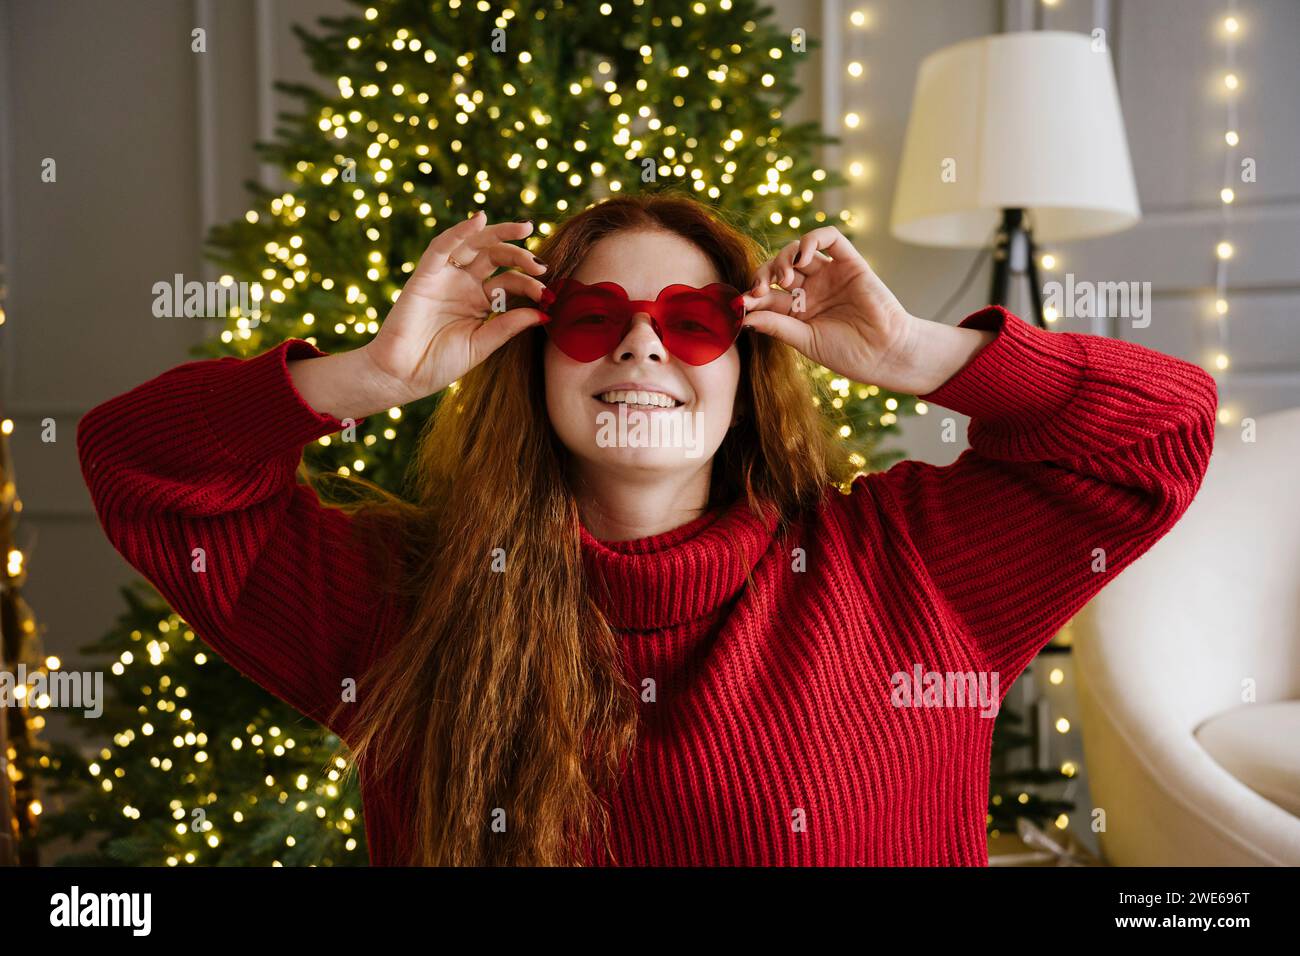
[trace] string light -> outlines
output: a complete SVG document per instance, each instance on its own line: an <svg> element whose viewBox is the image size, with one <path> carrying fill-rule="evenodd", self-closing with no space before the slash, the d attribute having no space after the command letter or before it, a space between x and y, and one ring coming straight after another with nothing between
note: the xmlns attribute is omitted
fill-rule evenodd
<svg viewBox="0 0 1300 956"><path fill-rule="evenodd" d="M907 414L900 403L907 402L913 415L928 414L929 406L912 396L879 398L881 391L878 386L868 384L856 385L821 366L813 371L818 387L828 394L814 398L815 405L827 404L836 412L851 409L855 401L864 402L874 398L882 405L877 419L860 419L839 426L837 433L850 449L848 459L855 468L865 468L869 460L857 442L870 438L873 428L890 428L898 424L900 414ZM858 51L846 50L847 62L844 66L846 88L854 92L850 99L856 104L862 101L860 86L868 71L861 56L852 55ZM874 167L868 157L858 155L844 164L848 180L859 185L871 179ZM847 110L839 116L845 135L841 140L850 144L856 142L852 135L868 127L869 118L857 110ZM864 31L872 27L872 17L868 10L860 8L848 13L847 21L852 30L845 32L846 44L856 46L859 42L853 30ZM869 225L866 211L840 209L837 222L847 229L863 229ZM813 172L813 179L819 183L826 179L826 171L818 169ZM793 229L799 228L800 223L793 217L786 222ZM838 106L829 106L830 113L839 113ZM772 223L780 223L779 214L773 214Z"/></svg>
<svg viewBox="0 0 1300 956"><path fill-rule="evenodd" d="M11 711L0 745L0 787L7 788L6 815L0 822L0 827L25 842L35 836L38 821L44 811L30 769L48 765L48 756L41 751L37 736L47 723L43 712L52 706L51 696L38 688L49 686L48 674L62 665L56 656L41 656L39 632L34 613L21 594L29 572L25 553L11 539L23 506L13 474L8 442L16 427L13 419L0 419L0 556L0 600L5 618L16 626L4 635L4 648L0 650L0 665L25 669L30 686L17 682L10 691L10 699L0 704Z"/></svg>
<svg viewBox="0 0 1300 956"><path fill-rule="evenodd" d="M1220 237L1215 246L1215 294L1213 312L1217 343L1210 363L1215 371L1223 372L1229 369L1231 362L1228 350L1228 324L1230 305L1227 291L1229 262L1234 258L1235 248L1230 239L1231 211L1237 198L1234 183L1237 168L1236 147L1241 143L1238 128L1238 97L1241 84L1237 69L1237 40L1241 27L1237 12L1237 0L1228 0L1228 11L1221 23L1224 43L1224 72L1223 77L1226 129L1224 135L1225 145L1220 196ZM1219 381L1220 401L1218 419L1221 424L1229 424L1234 417L1226 401L1226 382Z"/></svg>

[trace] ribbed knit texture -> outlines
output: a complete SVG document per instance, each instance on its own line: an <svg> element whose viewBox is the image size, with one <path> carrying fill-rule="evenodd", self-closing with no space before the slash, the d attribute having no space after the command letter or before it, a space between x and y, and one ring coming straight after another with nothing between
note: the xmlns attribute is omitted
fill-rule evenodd
<svg viewBox="0 0 1300 956"><path fill-rule="evenodd" d="M1084 603L1170 529L1199 489L1213 445L1218 390L1212 377L1194 365L1131 343L1083 334L1046 332L992 306L960 324L999 333L967 366L923 400L970 416L969 448L947 467L909 461L855 480L848 495L832 489L778 541L773 520L755 518L739 501L663 534L630 542L600 542L581 529L582 552L597 603L620 635L628 678L636 688L653 687L653 700L642 700L638 749L610 802L615 862L648 865L984 865L992 717L976 706L895 706L896 675L926 672L997 675L999 701L1035 655ZM287 359L324 354L296 338L249 359L226 358L183 364L90 411L78 426L82 468L107 537L216 651L253 680L313 719L321 720L380 647L401 635L404 612L377 600L376 561L355 538L348 517L323 507L294 474L304 445L345 424L306 405L287 372ZM402 863L410 796L363 779L367 836L373 864ZM195 547L206 550L207 572L191 571Z"/></svg>

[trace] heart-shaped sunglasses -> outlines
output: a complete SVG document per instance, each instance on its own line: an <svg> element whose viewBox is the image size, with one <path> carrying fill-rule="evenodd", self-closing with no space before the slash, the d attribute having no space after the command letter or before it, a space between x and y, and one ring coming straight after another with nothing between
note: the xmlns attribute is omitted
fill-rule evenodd
<svg viewBox="0 0 1300 956"><path fill-rule="evenodd" d="M610 353L624 339L636 313L649 313L654 331L668 352L683 362L696 366L706 365L724 354L739 335L745 313L742 293L730 285L717 282L701 288L676 283L663 288L655 300L630 300L625 290L613 281L587 285L571 278L564 278L547 287L536 307L545 315L543 323L553 343L570 358L583 363L594 361Z"/></svg>

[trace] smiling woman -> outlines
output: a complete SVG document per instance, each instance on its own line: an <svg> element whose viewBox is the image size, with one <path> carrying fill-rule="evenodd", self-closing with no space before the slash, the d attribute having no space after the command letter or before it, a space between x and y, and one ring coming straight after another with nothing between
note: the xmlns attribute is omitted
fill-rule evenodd
<svg viewBox="0 0 1300 956"><path fill-rule="evenodd" d="M722 267L734 274L724 277L715 259L680 233L650 222L593 237L577 262L542 252L552 266L542 304L549 341L542 358L549 424L569 455L569 468L585 525L601 539L638 538L668 530L698 516L708 503L713 457L736 424L747 400L742 386L742 350L751 355L748 342L737 343L744 309L736 285L747 286L758 261ZM695 453L688 461L681 448L643 444L605 447L592 427L593 415L605 410L602 398L588 399L617 389L660 392L675 398L677 415L690 415L697 424ZM707 322L708 335L693 334L683 327L689 321Z"/></svg>
<svg viewBox="0 0 1300 956"><path fill-rule="evenodd" d="M329 724L352 747L361 776L370 856L376 864L700 864L984 865L992 700L919 707L898 699L899 675L940 674L965 687L1008 687L1065 620L1172 527L1198 490L1213 443L1216 383L1198 367L1127 342L1037 329L993 306L951 328L910 316L838 230L815 229L765 262L759 246L689 197L648 195L605 200L569 218L538 247L543 266L516 245L530 227L469 218L435 237L373 342L353 352L330 355L296 339L249 359L186 363L92 410L77 431L82 467L107 535L221 655L305 714ZM811 362L970 415L970 450L946 468L911 461L856 478L812 399ZM359 417L439 391L451 382L411 464L412 501L382 494L345 507L327 507L293 477L303 446ZM743 289L744 326L723 348L700 365L675 338L675 286L721 286ZM547 283L606 288L607 349L570 355L544 327ZM613 404L658 417L698 415L702 452L600 443L600 419ZM212 573L191 573L187 555L197 545L222 558ZM513 294L517 306L487 320L490 292Z"/></svg>

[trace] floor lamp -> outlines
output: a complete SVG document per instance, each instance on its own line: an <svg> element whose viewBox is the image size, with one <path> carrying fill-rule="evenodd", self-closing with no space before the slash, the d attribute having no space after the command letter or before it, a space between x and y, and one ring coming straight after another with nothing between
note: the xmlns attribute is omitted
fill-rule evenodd
<svg viewBox="0 0 1300 956"><path fill-rule="evenodd" d="M1027 279L1036 322L1046 328L1036 257L1037 244L1098 236L1131 227L1141 216L1110 54L1103 41L1084 34L1055 31L1027 31L986 36L964 41L929 54L919 69L891 217L891 234L906 242L941 247L993 248L993 269L989 303L1010 306L1012 279Z"/></svg>

